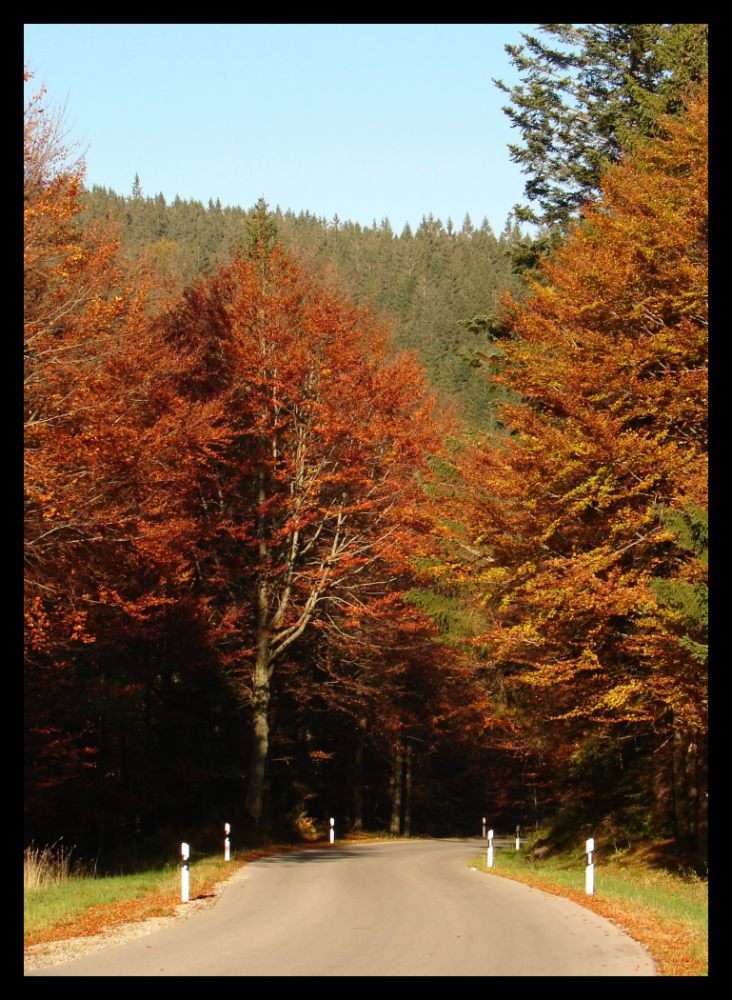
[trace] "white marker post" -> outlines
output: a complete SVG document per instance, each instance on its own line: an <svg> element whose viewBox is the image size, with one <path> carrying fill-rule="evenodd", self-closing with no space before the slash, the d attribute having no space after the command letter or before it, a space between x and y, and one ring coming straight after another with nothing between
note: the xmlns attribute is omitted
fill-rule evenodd
<svg viewBox="0 0 732 1000"><path fill-rule="evenodd" d="M482 817L482 838L485 839L486 837L486 816Z"/></svg>
<svg viewBox="0 0 732 1000"><path fill-rule="evenodd" d="M330 822L329 841L331 845L334 844L334 818L330 816Z"/></svg>
<svg viewBox="0 0 732 1000"><path fill-rule="evenodd" d="M594 838L590 838L586 840L586 848L587 860L585 872L585 893L589 895L594 895L594 865L593 856L595 848L594 842Z"/></svg>
<svg viewBox="0 0 732 1000"><path fill-rule="evenodd" d="M494 833L493 829L489 829L487 833L488 842L487 855L487 867L492 869L494 862L494 854L493 839Z"/></svg>
<svg viewBox="0 0 732 1000"><path fill-rule="evenodd" d="M518 825L516 826L515 843L515 850L518 851L520 850L520 826Z"/></svg>
<svg viewBox="0 0 732 1000"><path fill-rule="evenodd" d="M189 902L189 867L190 847L188 843L182 842L181 845L181 902Z"/></svg>
<svg viewBox="0 0 732 1000"><path fill-rule="evenodd" d="M230 861L230 836L231 826L227 821L224 826L225 837L224 842L224 858L225 862Z"/></svg>

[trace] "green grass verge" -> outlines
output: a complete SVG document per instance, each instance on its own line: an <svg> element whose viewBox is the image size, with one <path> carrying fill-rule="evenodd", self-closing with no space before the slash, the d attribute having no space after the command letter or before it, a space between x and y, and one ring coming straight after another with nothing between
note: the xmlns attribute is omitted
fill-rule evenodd
<svg viewBox="0 0 732 1000"><path fill-rule="evenodd" d="M619 853L605 858L595 858L594 896L585 898L605 902L613 907L621 924L625 915L629 918L638 913L653 915L660 929L676 934L694 964L706 970L708 962L708 886L706 880L692 874L682 875L652 866L632 856ZM584 895L585 861L582 853L551 855L540 860L531 857L529 843L526 850L496 849L492 874L525 879L536 885ZM486 851L471 863L486 872ZM678 936L682 928L687 934Z"/></svg>
<svg viewBox="0 0 732 1000"><path fill-rule="evenodd" d="M160 894L176 894L180 887L180 869L178 865L170 864L163 867L126 875L91 877L71 877L59 884L31 890L24 892L24 916L26 937L58 924L71 922L96 906L107 906ZM233 868L217 856L191 860L190 881L191 899L195 896L198 887L218 875L225 877Z"/></svg>
<svg viewBox="0 0 732 1000"><path fill-rule="evenodd" d="M169 863L132 874L93 877L73 874L57 884L26 890L24 894L25 939L28 944L98 932L104 928L127 921L173 911L180 898L180 869L178 864ZM323 847L324 840L311 843L293 844L264 843L247 845L233 852L231 863L224 862L220 854L192 858L190 868L190 900L210 894L214 885L229 876L241 865L263 854ZM352 839L357 841L385 839L382 834L366 834Z"/></svg>

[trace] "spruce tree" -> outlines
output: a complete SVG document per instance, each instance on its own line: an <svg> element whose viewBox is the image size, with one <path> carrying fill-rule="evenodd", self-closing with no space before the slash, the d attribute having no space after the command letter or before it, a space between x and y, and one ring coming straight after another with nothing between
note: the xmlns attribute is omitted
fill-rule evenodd
<svg viewBox="0 0 732 1000"><path fill-rule="evenodd" d="M260 197L251 211L246 223L248 236L247 247L249 254L256 256L268 253L278 241L277 226L264 198Z"/></svg>
<svg viewBox="0 0 732 1000"><path fill-rule="evenodd" d="M522 143L509 145L511 156L528 176L524 193L533 206L515 206L518 219L563 227L598 189L603 168L619 160L622 148L632 143L637 136L655 135L659 113L678 113L686 88L706 75L707 26L703 24L656 24L540 24L547 41L524 33L524 44L505 47L522 80L511 88L498 79L493 82L511 98L504 111L521 134Z"/></svg>

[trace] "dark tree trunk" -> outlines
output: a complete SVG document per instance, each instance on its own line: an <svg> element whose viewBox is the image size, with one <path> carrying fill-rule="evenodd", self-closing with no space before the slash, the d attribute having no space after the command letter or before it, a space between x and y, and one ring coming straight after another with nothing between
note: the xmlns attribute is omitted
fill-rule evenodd
<svg viewBox="0 0 732 1000"><path fill-rule="evenodd" d="M673 749L671 745L671 736L667 741L654 751L649 777L653 802L653 826L659 832L664 830L675 831L675 816L673 770Z"/></svg>
<svg viewBox="0 0 732 1000"><path fill-rule="evenodd" d="M707 760L707 744L706 739L700 738L697 756L697 774L698 790L696 836L696 850L700 861L705 865L708 858L708 783Z"/></svg>
<svg viewBox="0 0 732 1000"><path fill-rule="evenodd" d="M674 822L676 838L680 846L688 848L691 838L691 831L687 777L687 769L688 741L687 735L675 725L672 742L673 746L672 756L674 803Z"/></svg>
<svg viewBox="0 0 732 1000"><path fill-rule="evenodd" d="M354 750L353 766L354 770L353 781L352 815L351 830L360 831L363 827L363 765L365 734L368 719L362 717L358 722L358 728Z"/></svg>
<svg viewBox="0 0 732 1000"><path fill-rule="evenodd" d="M255 681L252 717L252 732L249 780L246 801L246 809L255 824L259 824L262 817L266 768L269 746L269 683Z"/></svg>
<svg viewBox="0 0 732 1000"><path fill-rule="evenodd" d="M411 803L412 781L413 748L411 743L407 742L404 776L404 811L403 836L409 837L411 833Z"/></svg>
<svg viewBox="0 0 732 1000"><path fill-rule="evenodd" d="M252 730L249 781L245 805L248 814L258 827L261 823L264 805L264 794L270 735L269 712L271 689L270 646L270 630L266 623L267 603L267 593L266 584L262 583L259 589L259 623L257 641L257 655L254 672L252 715Z"/></svg>
<svg viewBox="0 0 732 1000"><path fill-rule="evenodd" d="M390 832L393 835L399 835L401 826L402 788L403 752L401 741L397 741L394 747L393 754L393 766L391 782L391 801L392 807L391 811Z"/></svg>

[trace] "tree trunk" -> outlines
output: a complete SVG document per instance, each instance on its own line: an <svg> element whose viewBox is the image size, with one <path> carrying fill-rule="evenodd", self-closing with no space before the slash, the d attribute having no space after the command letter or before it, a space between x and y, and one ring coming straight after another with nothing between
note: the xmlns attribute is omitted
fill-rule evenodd
<svg viewBox="0 0 732 1000"><path fill-rule="evenodd" d="M269 714L271 669L270 660L272 634L269 613L269 585L265 575L269 559L269 549L266 538L266 530L263 511L267 496L265 471L260 469L258 488L259 511L257 517L258 552L260 560L260 577L257 588L257 651L253 681L252 730L249 782L245 805L246 810L256 826L260 825L262 817L267 762L269 747Z"/></svg>
<svg viewBox="0 0 732 1000"><path fill-rule="evenodd" d="M684 785L685 789L687 818L687 846L692 853L696 863L705 864L708 856L707 844L708 832L708 800L706 758L707 747L704 733L698 730L684 732L682 745L685 749Z"/></svg>
<svg viewBox="0 0 732 1000"><path fill-rule="evenodd" d="M269 711L271 688L271 670L269 662L270 644L270 632L266 619L267 593L266 584L262 583L259 589L260 618L257 639L257 655L254 672L252 715L252 731L249 782L245 805L247 811L257 827L261 822L264 802L264 793L269 745Z"/></svg>
<svg viewBox="0 0 732 1000"><path fill-rule="evenodd" d="M691 837L687 775L687 760L689 741L688 736L674 722L672 761L673 771L674 815L676 839L680 846L688 848Z"/></svg>
<svg viewBox="0 0 732 1000"><path fill-rule="evenodd" d="M689 844L695 849L697 843L699 808L698 763L698 733L693 733L684 740L687 745L686 754L685 783L687 799Z"/></svg>
<svg viewBox="0 0 732 1000"><path fill-rule="evenodd" d="M105 792L105 780L104 775L108 766L109 757L106 680L103 669L99 666L99 692L97 696L99 708L99 713L97 721L98 731L97 739L98 747L96 758L96 767L94 772L96 789L96 806L95 811L97 848L96 853L96 867L100 867L100 863L103 859L106 851L107 835Z"/></svg>
<svg viewBox="0 0 732 1000"><path fill-rule="evenodd" d="M365 734L368 720L364 717L359 719L354 752L354 767L351 830L360 831L363 827L363 762Z"/></svg>
<svg viewBox="0 0 732 1000"><path fill-rule="evenodd" d="M411 802L412 780L412 771L413 749L412 744L408 742L406 746L405 775L404 786L404 811L403 836L409 837L411 833Z"/></svg>
<svg viewBox="0 0 732 1000"><path fill-rule="evenodd" d="M397 741L394 747L393 756L393 767L391 783L391 796L392 806L390 828L391 835L399 835L401 824L402 786L403 752L401 741Z"/></svg>
<svg viewBox="0 0 732 1000"><path fill-rule="evenodd" d="M246 801L246 810L256 824L260 823L263 810L263 796L266 773L266 768L269 746L269 710L270 686L267 678L256 677L255 682L252 713L252 733L249 780Z"/></svg>
<svg viewBox="0 0 732 1000"><path fill-rule="evenodd" d="M665 832L676 832L675 819L672 736L673 732L673 720L670 714L661 720L662 727L661 731L666 738L654 749L649 759L650 765L647 778L653 806L653 827L659 834Z"/></svg>
<svg viewBox="0 0 732 1000"><path fill-rule="evenodd" d="M696 831L696 847L698 856L701 862L705 864L708 857L708 783L707 760L707 742L705 738L700 738L697 760L698 801Z"/></svg>

